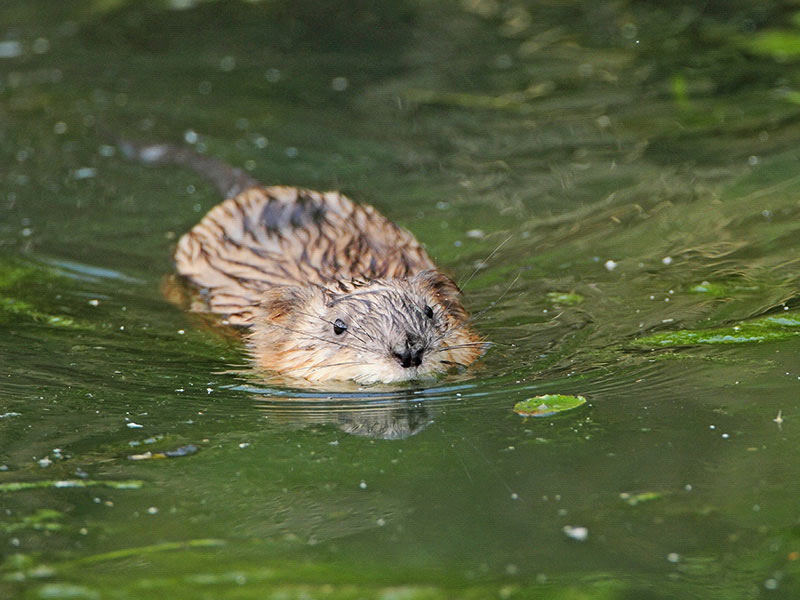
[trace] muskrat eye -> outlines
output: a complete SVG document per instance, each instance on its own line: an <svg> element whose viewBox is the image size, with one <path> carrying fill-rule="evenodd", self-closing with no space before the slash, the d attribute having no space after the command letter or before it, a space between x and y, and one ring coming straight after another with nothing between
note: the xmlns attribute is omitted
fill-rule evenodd
<svg viewBox="0 0 800 600"><path fill-rule="evenodd" d="M339 335L343 333L347 330L347 325L340 319L336 319L333 323L333 330L336 335Z"/></svg>
<svg viewBox="0 0 800 600"><path fill-rule="evenodd" d="M425 316L429 319L432 319L434 315L432 307L428 306L427 304L424 308L424 312Z"/></svg>

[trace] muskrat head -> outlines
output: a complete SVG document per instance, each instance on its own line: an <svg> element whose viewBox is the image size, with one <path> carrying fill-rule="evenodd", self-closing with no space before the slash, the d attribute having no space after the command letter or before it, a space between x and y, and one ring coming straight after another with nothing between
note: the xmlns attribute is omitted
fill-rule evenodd
<svg viewBox="0 0 800 600"><path fill-rule="evenodd" d="M360 383L395 382L427 377L472 362L483 352L484 344L468 325L468 315L459 300L460 291L453 281L436 271L424 271L408 279L396 279L338 282L324 288L315 286L274 288L265 293L249 337L250 350L255 361L260 367L289 376L305 378L312 381L353 380Z"/></svg>

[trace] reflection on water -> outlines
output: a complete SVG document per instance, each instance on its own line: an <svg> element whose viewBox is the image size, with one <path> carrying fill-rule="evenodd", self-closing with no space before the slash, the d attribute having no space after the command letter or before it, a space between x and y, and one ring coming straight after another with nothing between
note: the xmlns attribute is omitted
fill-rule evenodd
<svg viewBox="0 0 800 600"><path fill-rule="evenodd" d="M444 400L451 399L474 386L469 385L444 387L429 389L396 389L382 392L346 383L340 385L339 391L317 392L310 391L293 393L285 390L254 387L250 385L235 385L232 390L248 392L257 410L273 422L299 427L313 425L331 425L348 434L384 440L401 440L420 433L434 421L436 412L434 407Z"/></svg>
<svg viewBox="0 0 800 600"><path fill-rule="evenodd" d="M287 408L279 403L261 401L256 404L258 410L274 421L290 425L329 424L334 426L348 434L372 438L390 440L405 439L422 431L433 422L434 414L426 405L418 400L410 400L403 402L397 402L372 406L368 403L362 406L351 406L339 404L330 404L318 407L308 407L302 408L295 406Z"/></svg>

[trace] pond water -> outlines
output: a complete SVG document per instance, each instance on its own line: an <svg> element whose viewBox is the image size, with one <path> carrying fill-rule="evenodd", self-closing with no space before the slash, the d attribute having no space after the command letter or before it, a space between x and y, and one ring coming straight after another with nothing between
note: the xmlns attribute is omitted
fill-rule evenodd
<svg viewBox="0 0 800 600"><path fill-rule="evenodd" d="M5 0L0 12L0 596L12 598L724 598L797 597L800 592L800 406L800 69L800 18L792 2L572 2L473 0L458 2L237 2L89 0ZM495 344L477 366L437 381L389 388L311 388L266 380L249 370L238 337L169 303L161 292L176 239L221 199L192 172L130 164L108 145L108 130L142 140L182 142L249 170L260 182L341 190L414 232L442 268L461 282L478 330ZM587 404L555 415L525 418L514 412L514 404L542 394L581 395Z"/></svg>

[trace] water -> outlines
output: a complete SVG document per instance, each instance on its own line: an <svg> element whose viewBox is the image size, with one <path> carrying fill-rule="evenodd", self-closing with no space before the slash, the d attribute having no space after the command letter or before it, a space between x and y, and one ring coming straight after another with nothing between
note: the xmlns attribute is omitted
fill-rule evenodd
<svg viewBox="0 0 800 600"><path fill-rule="evenodd" d="M539 598L796 598L798 590L797 467L798 309L798 79L791 41L800 35L791 8L780 3L655 6L645 2L555 4L472 0L462 3L340 3L86 2L6 2L0 10L0 366L0 593L19 598ZM219 200L193 173L128 164L106 143L105 130L145 140L182 141L251 171L261 181L344 191L414 232L441 266L464 284L466 302L493 348L475 368L426 385L385 388L332 387L323 391L264 379L249 371L237 337L166 302L161 291L174 242ZM550 418L524 419L513 412L515 402L544 393L584 395L588 405ZM727 344L696 344L692 334L717 330ZM769 341L736 344L755 331Z"/></svg>

